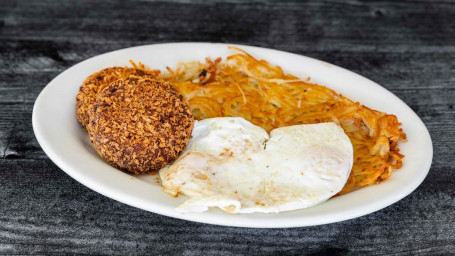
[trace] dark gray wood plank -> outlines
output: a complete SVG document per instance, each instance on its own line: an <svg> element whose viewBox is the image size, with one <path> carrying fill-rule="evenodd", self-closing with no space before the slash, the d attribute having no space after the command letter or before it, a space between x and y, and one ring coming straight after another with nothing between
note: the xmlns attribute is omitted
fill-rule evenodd
<svg viewBox="0 0 455 256"><path fill-rule="evenodd" d="M364 255L407 255L412 254L453 255L455 247L455 158L453 152L455 141L455 77L455 1L318 1L310 2L288 1L167 1L21 1L0 1L0 172L0 254L47 254L52 253L109 254L248 255L295 254ZM398 96L418 114L429 129L434 145L434 158L430 174L416 191L401 201L380 211L353 220L315 227L267 230L223 227L189 222L166 217L136 209L100 195L73 180L52 163L40 148L33 134L31 119L33 104L39 93L50 80L69 67L85 59L105 52L138 45L181 41L225 42L254 45L288 51L323 60L349 69L377 82Z"/></svg>
<svg viewBox="0 0 455 256"><path fill-rule="evenodd" d="M133 253L129 248L145 253L181 253L195 254L208 253L257 254L277 252L300 254L301 253L342 253L361 254L371 252L373 248L379 254L397 254L437 252L444 256L452 253L454 232L453 225L455 221L453 199L455 195L455 190L448 191L446 187L455 186L450 168L434 168L424 182L414 193L397 203L378 212L359 218L335 224L304 228L263 230L259 229L233 228L194 223L166 217L130 207L99 195L70 178L49 160L17 160L1 162L0 166L4 177L0 182L2 190L2 207L0 211L0 240L4 245L4 252L25 253L61 252L88 253L98 250L106 254ZM391 247L391 240L396 245Z"/></svg>
<svg viewBox="0 0 455 256"><path fill-rule="evenodd" d="M446 188L454 185L450 168L434 168L422 185L411 195L384 210L356 219L334 224L304 228L262 230L258 229L232 228L194 223L162 216L124 205L99 195L71 179L48 160L17 160L0 162L4 177L0 183L2 190L2 207L0 211L0 238L5 253L31 253L56 252L89 253L95 251L111 254L140 252L145 253L157 252L161 253L194 254L207 253L258 254L276 252L299 253L342 253L361 254L375 251L379 254L397 254L437 252L444 256L452 253L454 235L453 224L455 220L453 200L455 192ZM131 248L138 251L127 251Z"/></svg>

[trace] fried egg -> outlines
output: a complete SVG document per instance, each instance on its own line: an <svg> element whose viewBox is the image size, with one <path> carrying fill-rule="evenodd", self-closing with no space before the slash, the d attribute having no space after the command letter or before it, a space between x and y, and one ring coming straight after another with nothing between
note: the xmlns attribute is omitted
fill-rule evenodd
<svg viewBox="0 0 455 256"><path fill-rule="evenodd" d="M176 209L181 212L203 212L212 207L217 207L229 213L247 213L260 212L264 213L289 211L313 206L325 201L340 191L348 179L353 163L353 150L351 142L342 129L334 123L324 123L283 127L272 130L270 135L263 129L239 117L222 117L206 119L196 122L187 148L175 162L159 171L164 191L173 196L183 194L189 198Z"/></svg>

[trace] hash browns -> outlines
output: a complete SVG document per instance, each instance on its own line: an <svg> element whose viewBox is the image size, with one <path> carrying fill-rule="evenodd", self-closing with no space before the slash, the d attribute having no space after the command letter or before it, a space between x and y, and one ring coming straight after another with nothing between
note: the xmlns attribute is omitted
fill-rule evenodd
<svg viewBox="0 0 455 256"><path fill-rule="evenodd" d="M361 187L381 182L391 176L392 170L401 168L403 155L399 153L398 141L406 141L406 136L396 116L370 109L341 95L326 87L309 83L309 79L303 80L292 75L284 73L279 66L273 66L266 61L256 59L244 51L236 48L230 47L241 52L228 56L223 62L220 57L215 60L207 58L206 63L195 62L179 63L175 70L168 68L168 72L159 76L170 82L186 96L195 119L201 119L226 116L239 116L269 131L277 127L326 122L334 122L340 125L351 140L354 150L354 164L349 178L344 188L339 194L347 193L355 187ZM139 68L148 68L139 63Z"/></svg>

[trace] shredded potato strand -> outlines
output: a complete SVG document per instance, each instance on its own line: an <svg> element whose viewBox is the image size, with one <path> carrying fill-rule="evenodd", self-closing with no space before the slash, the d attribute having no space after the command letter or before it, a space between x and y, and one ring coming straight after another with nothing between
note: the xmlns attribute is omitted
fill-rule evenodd
<svg viewBox="0 0 455 256"><path fill-rule="evenodd" d="M285 126L326 122L334 122L341 126L352 142L354 150L354 162L351 174L344 188L339 194L345 194L354 188L378 183L390 177L392 170L401 168L403 155L398 152L397 141L406 141L406 135L401 128L396 116L373 110L348 99L328 88L314 84L308 83L308 79L302 80L292 75L284 73L280 67L273 66L264 60L257 60L243 50L230 47L241 52L227 57L224 62L219 58L213 61L207 57L206 63L195 62L179 63L176 69L167 68L167 72L160 74L161 78L171 82L186 96L195 118L200 120L206 118L232 116L242 117L270 132L274 128ZM148 69L143 64L136 65L132 62L135 67Z"/></svg>

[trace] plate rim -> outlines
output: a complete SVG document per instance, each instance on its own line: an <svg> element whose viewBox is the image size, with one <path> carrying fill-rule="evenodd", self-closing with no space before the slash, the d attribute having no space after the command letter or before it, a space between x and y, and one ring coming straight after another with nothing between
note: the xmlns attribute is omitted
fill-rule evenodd
<svg viewBox="0 0 455 256"><path fill-rule="evenodd" d="M380 210L397 202L413 192L423 181L427 176L432 163L433 153L433 145L430 134L424 123L418 116L405 102L388 90L375 82L354 72L330 63L317 59L294 53L273 49L254 46L235 44L199 42L174 42L172 43L167 43L149 44L125 48L96 55L82 61L68 68L59 74L48 83L41 91L36 99L33 107L32 120L32 124L35 136L42 149L49 158L62 170L75 180L87 187L107 197L128 205L165 216L191 221L216 225L236 227L261 228L283 228L313 226L339 222L363 216ZM368 210L364 210L359 213L350 212L350 214L344 213L343 217L329 220L325 219L309 224L295 223L297 224L286 223L259 225L255 222L247 223L228 223L216 221L210 218L206 219L189 217L191 215L183 215L173 211L164 210L159 207L153 211L140 205L141 202L135 202L134 200L127 202L128 197L128 193L116 193L115 197L108 191L104 191L98 186L92 182L85 179L76 171L77 167L71 166L65 162L45 139L38 122L39 109L46 94L56 86L55 81L61 77L63 77L73 69L77 67L82 66L96 58L100 58L104 56L112 54L114 55L118 52L166 45L171 46L173 45L181 47L186 44L203 46L210 45L233 46L242 48L254 48L274 52L289 54L294 57L299 58L304 58L325 63L339 69L344 72L357 76L368 81L370 86L374 86L391 95L403 105L406 107L408 112L413 113L419 122L419 125L424 128L426 138L429 143L429 151L430 155L426 162L424 167L420 168L424 172L409 185L392 199L387 201L383 200L378 202Z"/></svg>

